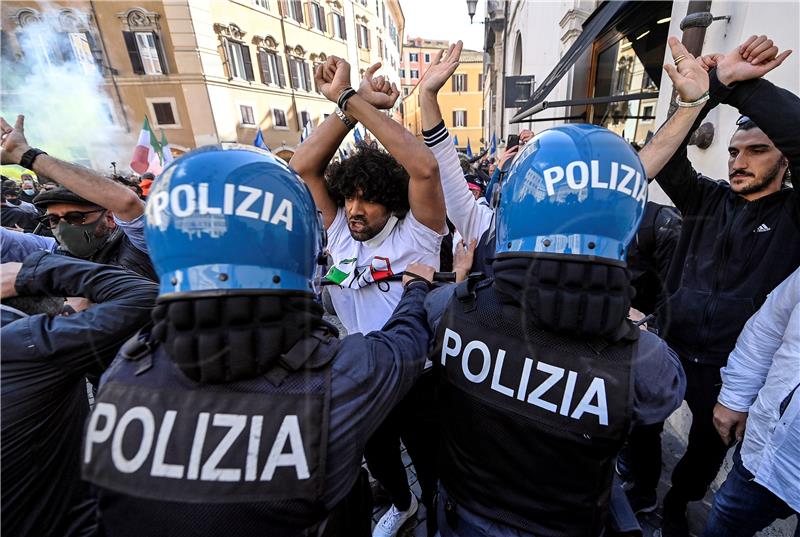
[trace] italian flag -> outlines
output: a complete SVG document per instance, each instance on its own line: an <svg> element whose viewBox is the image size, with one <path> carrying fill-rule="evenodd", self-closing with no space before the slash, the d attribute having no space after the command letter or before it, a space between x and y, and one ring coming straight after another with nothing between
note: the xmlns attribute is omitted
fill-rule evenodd
<svg viewBox="0 0 800 537"><path fill-rule="evenodd" d="M149 172L159 175L163 169L161 160L164 155L162 153L162 146L152 130L147 117L145 117L142 129L140 133L137 145L134 150L133 157L130 166L136 173L141 174ZM162 132L162 139L165 139Z"/></svg>

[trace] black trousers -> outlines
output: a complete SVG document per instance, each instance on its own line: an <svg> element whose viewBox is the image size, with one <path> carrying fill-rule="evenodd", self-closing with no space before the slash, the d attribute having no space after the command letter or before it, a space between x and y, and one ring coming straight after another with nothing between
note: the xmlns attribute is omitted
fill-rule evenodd
<svg viewBox="0 0 800 537"><path fill-rule="evenodd" d="M728 449L719 436L713 424L713 412L721 387L720 366L703 364L681 359L687 379L685 399L692 414L692 422L689 434L687 450L674 469L671 477L672 487L663 503L667 510L671 505L680 511L687 502L701 500L719 471ZM635 490L646 493L652 491L657 487L661 471L661 434L663 430L663 423L651 425L634 427L629 438L625 456L635 478Z"/></svg>
<svg viewBox="0 0 800 537"><path fill-rule="evenodd" d="M438 477L437 466L437 455L439 443L437 409L435 398L435 382L433 372L429 370L425 372L406 396L395 408L368 441L364 453L368 468L373 477L387 490L393 504L400 510L406 510L410 506L411 494L405 468L401 459L400 444L401 438L413 463L422 494L422 501L426 508L429 535L435 534L435 516L434 501Z"/></svg>
<svg viewBox="0 0 800 537"><path fill-rule="evenodd" d="M681 508L686 502L701 500L705 495L708 488L718 473L729 447L724 444L713 424L713 412L722 384L720 373L720 366L692 362L681 359L687 378L687 385L685 400L692 414L692 420L686 452L674 469L672 475L672 486L665 501L665 509L670 503Z"/></svg>

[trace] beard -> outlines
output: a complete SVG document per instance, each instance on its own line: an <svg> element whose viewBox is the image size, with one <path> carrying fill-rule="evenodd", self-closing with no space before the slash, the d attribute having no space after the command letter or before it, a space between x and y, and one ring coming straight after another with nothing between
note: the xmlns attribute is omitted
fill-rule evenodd
<svg viewBox="0 0 800 537"><path fill-rule="evenodd" d="M377 228L374 226L370 226L366 220L361 218L355 218L348 220L348 228L353 239L360 242L366 241L376 236L380 232L383 227Z"/></svg>
<svg viewBox="0 0 800 537"><path fill-rule="evenodd" d="M771 169L760 179L753 177L752 181L746 182L736 188L731 180L731 188L733 192L739 195L748 195L760 193L768 188L777 177L780 172L782 165L781 159L779 159Z"/></svg>

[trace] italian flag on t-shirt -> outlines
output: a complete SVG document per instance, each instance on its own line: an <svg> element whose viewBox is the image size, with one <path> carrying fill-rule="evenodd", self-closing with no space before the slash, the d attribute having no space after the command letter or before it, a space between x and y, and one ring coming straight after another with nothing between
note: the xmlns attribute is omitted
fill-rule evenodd
<svg viewBox="0 0 800 537"><path fill-rule="evenodd" d="M353 271L357 258L344 259L337 265L331 267L325 276L326 279L342 286L346 280L352 276Z"/></svg>

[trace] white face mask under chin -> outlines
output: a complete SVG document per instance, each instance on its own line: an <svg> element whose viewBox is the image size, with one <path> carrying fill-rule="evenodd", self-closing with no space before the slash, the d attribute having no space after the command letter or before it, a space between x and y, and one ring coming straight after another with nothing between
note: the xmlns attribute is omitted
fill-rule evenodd
<svg viewBox="0 0 800 537"><path fill-rule="evenodd" d="M381 231L373 237L362 242L368 247L373 248L380 246L393 230L397 224L399 220L394 214L392 214Z"/></svg>

